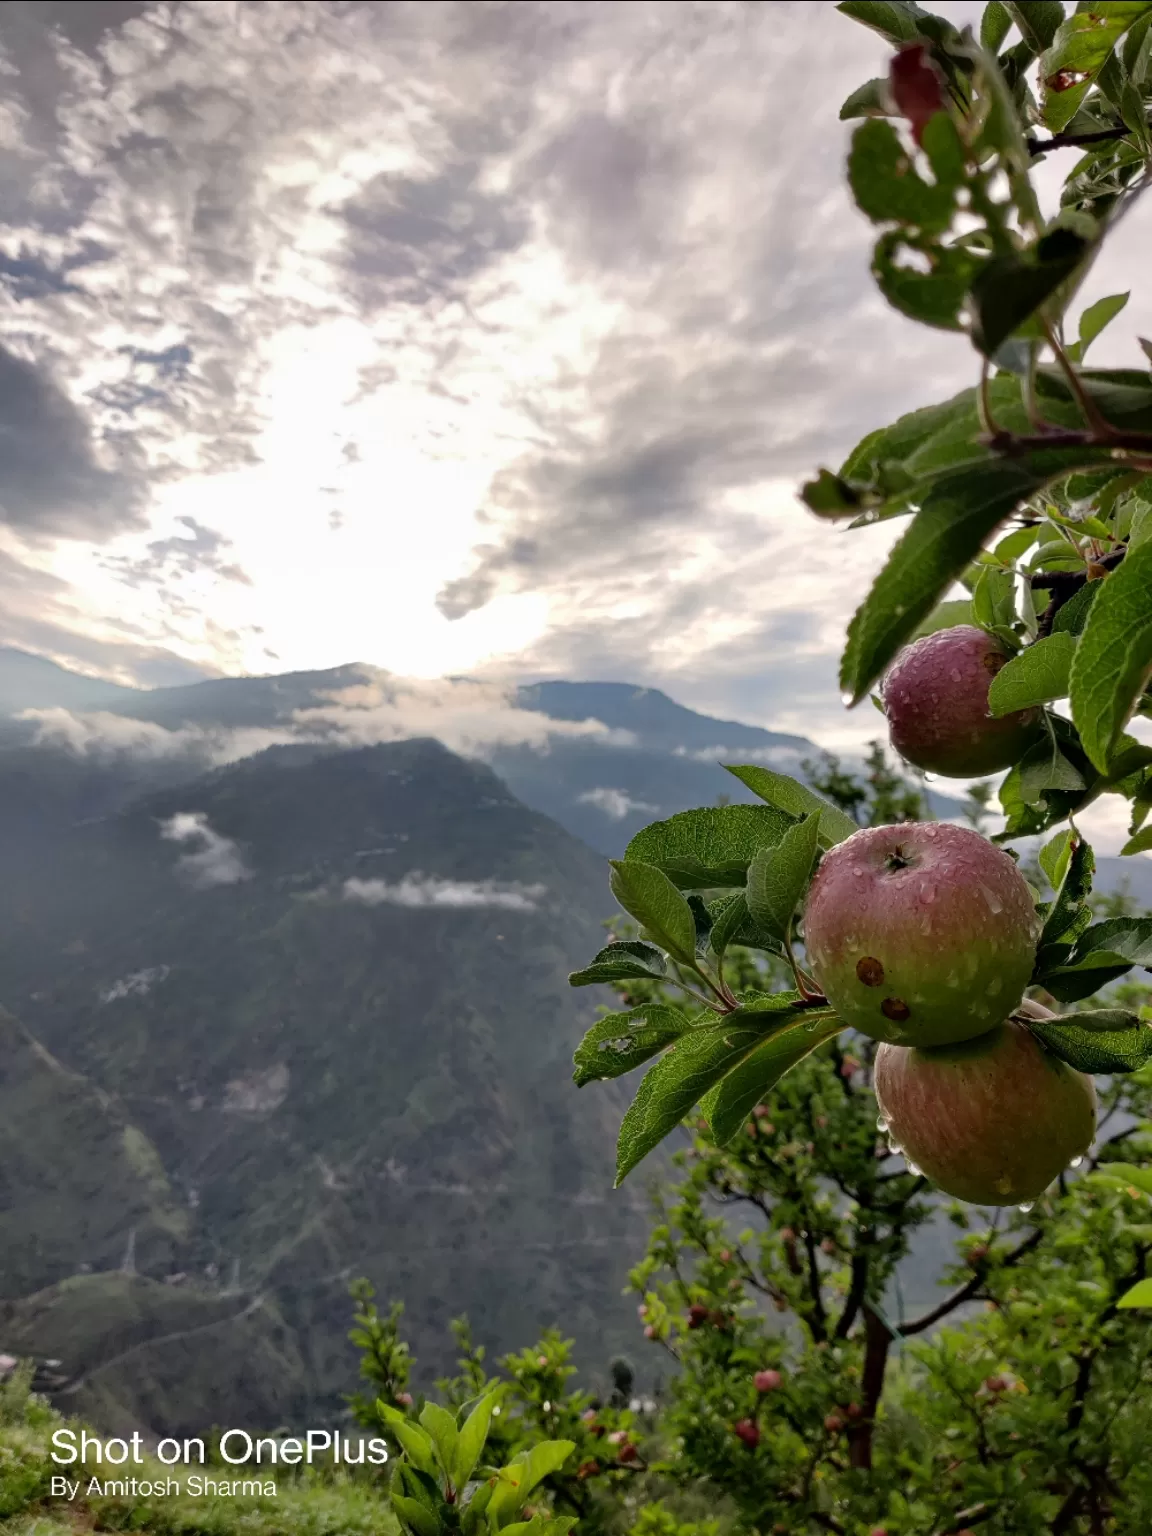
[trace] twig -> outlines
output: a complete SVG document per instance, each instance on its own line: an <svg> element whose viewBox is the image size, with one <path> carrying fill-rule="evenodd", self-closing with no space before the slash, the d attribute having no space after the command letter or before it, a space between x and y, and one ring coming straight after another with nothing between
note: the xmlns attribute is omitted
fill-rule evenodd
<svg viewBox="0 0 1152 1536"><path fill-rule="evenodd" d="M901 1338L913 1336L926 1330L966 1301L974 1298L986 1280L989 1266L983 1263L978 1266L972 1278L932 1310L912 1322L901 1325L897 1331ZM1039 1245L1045 1234L1043 1227L1036 1227L1029 1236L1001 1261L1000 1267L1012 1267Z"/></svg>
<svg viewBox="0 0 1152 1536"><path fill-rule="evenodd" d="M1124 125L1083 134L1058 134L1044 141L1030 137L1025 140L1030 156L1035 157L1053 150L1065 148L1073 148L1122 139L1130 134L1131 130Z"/></svg>

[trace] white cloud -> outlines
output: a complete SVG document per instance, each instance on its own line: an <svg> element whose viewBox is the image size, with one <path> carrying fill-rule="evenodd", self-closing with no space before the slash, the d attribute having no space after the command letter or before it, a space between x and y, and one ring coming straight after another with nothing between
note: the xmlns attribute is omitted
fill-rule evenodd
<svg viewBox="0 0 1152 1536"><path fill-rule="evenodd" d="M578 803L589 804L601 810L612 820L621 820L631 813L638 811L654 813L658 811L659 807L648 802L631 797L626 791L608 787L598 787L577 796Z"/></svg>
<svg viewBox="0 0 1152 1536"><path fill-rule="evenodd" d="M165 981L170 973L170 967L162 965L140 970L118 980L109 987L99 992L99 1000L103 1005L132 996L142 997L148 995L154 986Z"/></svg>
<svg viewBox="0 0 1152 1536"><path fill-rule="evenodd" d="M65 655L66 636L125 680L174 653L218 670L320 667L363 656L405 673L617 677L665 687L688 704L852 748L877 732L868 710L842 713L834 671L846 624L900 524L844 535L817 524L795 502L796 482L877 424L976 380L976 358L965 339L913 325L879 299L868 272L873 231L854 209L844 179L843 94L884 67L888 47L828 4L585 0L499 0L483 5L280 4L149 6L87 52L33 17L12 39L32 51L5 79L13 130L0 249L23 273L13 299L0 302L0 335L40 367L151 497L151 527L135 531L110 512L111 544L34 545L13 531L2 549L0 639ZM1132 285L1149 232L1152 203L1134 208L1086 282L1083 302ZM1131 334L1152 329L1152 291L1135 291L1124 322L1100 340L1100 362L1138 361ZM976 12L967 2L942 7L960 21Z"/></svg>
<svg viewBox="0 0 1152 1536"><path fill-rule="evenodd" d="M751 748L742 746L732 747L719 744L703 748L691 749L682 746L675 748L672 755L707 763L753 763L772 767L780 771L795 774L803 761L812 755L808 749L789 747L775 747Z"/></svg>
<svg viewBox="0 0 1152 1536"><path fill-rule="evenodd" d="M199 888L236 884L251 877L252 872L245 863L236 842L211 829L205 812L184 812L177 813L160 824L160 836L166 840L182 844L200 844L199 848L180 857L176 868Z"/></svg>
<svg viewBox="0 0 1152 1536"><path fill-rule="evenodd" d="M447 880L412 872L394 884L378 879L347 879L342 886L343 899L371 906L387 904L413 908L498 908L523 912L535 910L540 900L546 893L546 887L540 884L525 885L516 882Z"/></svg>
<svg viewBox="0 0 1152 1536"><path fill-rule="evenodd" d="M205 767L225 765L275 745L312 743L359 747L420 737L436 738L451 750L468 757L486 758L497 747L523 746L545 753L554 737L590 739L607 746L630 746L636 739L631 731L609 728L597 720L554 720L539 712L516 707L514 686L463 679L403 679L365 666L363 683L333 692L322 705L293 712L281 726L239 729L193 725L171 728L106 712L75 712L60 708L26 710L17 717L33 726L35 744L53 746L99 760L124 756L155 760L188 757L202 761Z"/></svg>

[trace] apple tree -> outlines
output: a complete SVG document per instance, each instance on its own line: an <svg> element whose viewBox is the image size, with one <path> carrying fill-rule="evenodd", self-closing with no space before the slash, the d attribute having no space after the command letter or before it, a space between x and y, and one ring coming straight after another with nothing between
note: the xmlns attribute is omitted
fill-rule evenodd
<svg viewBox="0 0 1152 1536"><path fill-rule="evenodd" d="M600 1018L577 1052L577 1083L618 1076L650 1062L619 1133L619 1181L699 1105L717 1146L730 1145L787 1072L848 1028L877 1043L876 1078L888 1127L946 1193L1001 1206L1032 1201L1093 1141L1096 1075L1135 1070L1152 1057L1152 1027L1116 1003L1058 1013L1049 1004L1078 1005L1152 957L1152 919L1128 915L1094 923L1089 899L1095 859L1076 819L1100 796L1121 796L1132 808L1127 855L1152 848L1152 749L1128 729L1152 709L1152 369L1087 367L1085 354L1128 295L1106 297L1070 318L1093 262L1152 174L1152 2L1079 7L987 5L978 37L910 3L845 3L838 9L883 35L894 48L889 74L854 91L841 115L862 120L852 136L847 176L858 207L878 226L872 272L887 301L912 320L965 335L973 350L973 387L870 433L837 470L823 469L802 491L812 514L858 527L901 518L908 522L848 627L840 678L849 704L872 697L887 718L891 742L912 766L963 779L998 772L1003 826L990 840L972 828L924 821L863 829L814 787L755 764L728 767L761 804L722 804L679 814L641 829L612 867L612 891L641 934L609 945L572 977L573 985L658 980L677 994ZM789 986L737 985L725 962L733 947L750 948L787 966ZM1030 168L1061 153L1071 160L1055 213L1042 208ZM1053 896L1045 901L1020 871L1014 840L1039 837Z"/></svg>

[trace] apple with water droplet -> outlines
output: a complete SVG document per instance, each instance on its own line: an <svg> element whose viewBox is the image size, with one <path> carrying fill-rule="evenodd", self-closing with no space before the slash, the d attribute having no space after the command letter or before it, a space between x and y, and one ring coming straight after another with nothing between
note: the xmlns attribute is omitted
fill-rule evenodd
<svg viewBox="0 0 1152 1536"><path fill-rule="evenodd" d="M942 1191L974 1205L1004 1206L1035 1200L1074 1158L1087 1150L1095 1135L1097 1102L1094 1081L1048 1052L1018 1016L975 1039L931 1050L881 1044L874 1062L874 1088L893 1135L905 1152ZM1018 1012L1024 1016L1054 1016L1030 1002Z"/></svg>
<svg viewBox="0 0 1152 1536"><path fill-rule="evenodd" d="M1033 970L1039 925L1030 889L1012 859L974 831L944 823L917 822L863 829L831 849L823 858L809 892L804 919L804 940L810 970L842 1021L875 1039L905 1045L940 1046L984 1033L1005 1019L1020 1001Z"/></svg>
<svg viewBox="0 0 1152 1536"><path fill-rule="evenodd" d="M989 689L993 678L1011 657L999 640L973 625L961 625L925 636L899 652L882 685L881 695L893 747L904 759L927 771L951 777L978 777L1012 766L1036 738L1040 725L1040 710L1033 708L996 718L989 714Z"/></svg>

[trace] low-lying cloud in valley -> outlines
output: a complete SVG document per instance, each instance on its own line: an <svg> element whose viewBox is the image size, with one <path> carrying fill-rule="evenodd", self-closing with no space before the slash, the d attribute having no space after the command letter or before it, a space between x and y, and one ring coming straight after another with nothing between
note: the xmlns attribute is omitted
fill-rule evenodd
<svg viewBox="0 0 1152 1536"><path fill-rule="evenodd" d="M100 761L123 756L147 760L190 759L209 767L222 766L276 745L319 744L352 748L423 737L433 738L462 756L485 759L497 748L519 746L546 753L555 738L592 740L603 746L631 746L636 738L626 730L609 728L598 720L556 720L538 711L517 707L514 686L463 679L401 679L363 667L363 682L330 692L319 705L285 711L284 721L274 726L234 728L196 723L170 727L105 711L81 712L58 708L25 710L17 717L29 726L34 742Z"/></svg>
<svg viewBox="0 0 1152 1536"><path fill-rule="evenodd" d="M390 905L413 908L446 908L453 909L496 908L524 912L535 910L547 889L541 884L524 885L514 882L448 880L413 872L396 882L373 879L349 878L342 885L343 900L371 906Z"/></svg>
<svg viewBox="0 0 1152 1536"><path fill-rule="evenodd" d="M183 845L192 845L193 851L182 854L176 865L178 872L195 886L202 889L232 885L251 878L252 874L235 842L211 828L205 812L184 812L175 814L161 823L160 834L163 839Z"/></svg>

